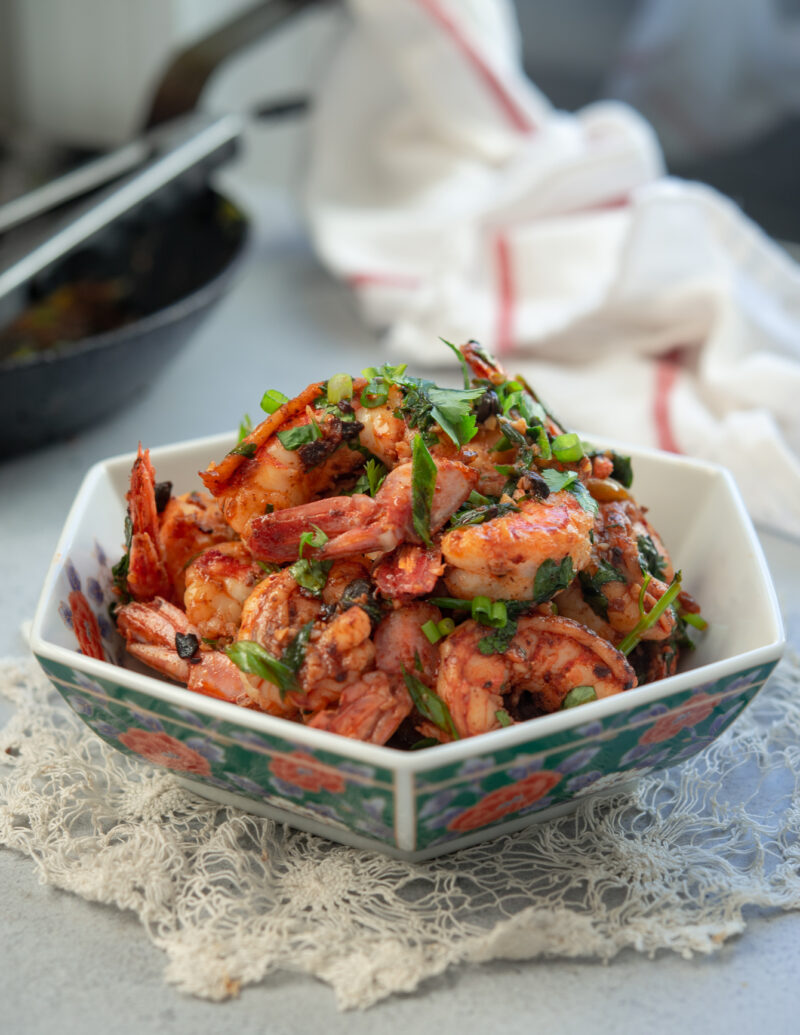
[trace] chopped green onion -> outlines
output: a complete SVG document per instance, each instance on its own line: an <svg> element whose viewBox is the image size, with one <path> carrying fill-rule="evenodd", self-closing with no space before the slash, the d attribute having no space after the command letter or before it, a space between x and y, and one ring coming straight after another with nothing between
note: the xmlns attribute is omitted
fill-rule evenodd
<svg viewBox="0 0 800 1035"><path fill-rule="evenodd" d="M427 547L432 545L430 524L431 510L436 485L437 469L428 449L420 435L415 435L412 445L412 519L414 530Z"/></svg>
<svg viewBox="0 0 800 1035"><path fill-rule="evenodd" d="M468 502L475 506L491 505L494 501L488 497L483 495L473 489L469 495Z"/></svg>
<svg viewBox="0 0 800 1035"><path fill-rule="evenodd" d="M262 646L254 641L240 640L226 647L225 653L243 672L253 674L272 683L278 687L282 694L296 687L296 674L291 667L273 656Z"/></svg>
<svg viewBox="0 0 800 1035"><path fill-rule="evenodd" d="M414 675L406 671L405 666L401 665L401 669L405 684L416 708L421 714L447 733L454 739L460 738L447 705L436 693Z"/></svg>
<svg viewBox="0 0 800 1035"><path fill-rule="evenodd" d="M335 375L329 379L327 387L327 400L329 404L335 404L345 399L351 398L353 393L353 384L351 376L345 373L341 373Z"/></svg>
<svg viewBox="0 0 800 1035"><path fill-rule="evenodd" d="M467 611L471 610L472 601L458 598L440 597L431 597L428 602L438 607L453 610L463 610Z"/></svg>
<svg viewBox="0 0 800 1035"><path fill-rule="evenodd" d="M597 694L594 686L588 685L580 685L571 689L562 701L561 708L566 709L581 705L597 699Z"/></svg>
<svg viewBox="0 0 800 1035"><path fill-rule="evenodd" d="M505 602L499 601L492 602L488 597L478 596L473 599L471 607L472 618L484 625L494 628L503 628L507 623L507 614Z"/></svg>
<svg viewBox="0 0 800 1035"><path fill-rule="evenodd" d="M681 611L679 617L688 624L699 630L704 630L708 628L708 623L701 615L690 612Z"/></svg>
<svg viewBox="0 0 800 1035"><path fill-rule="evenodd" d="M252 458L255 454L258 447L255 442L240 442L237 446L231 449L229 455L240 455L247 458Z"/></svg>
<svg viewBox="0 0 800 1035"><path fill-rule="evenodd" d="M566 433L557 436L553 439L551 444L552 452L556 459L562 462L574 462L582 459L585 454L579 436L575 433Z"/></svg>
<svg viewBox="0 0 800 1035"><path fill-rule="evenodd" d="M450 618L444 618L438 624L438 630L441 637L445 637L451 634L455 628L455 622Z"/></svg>
<svg viewBox="0 0 800 1035"><path fill-rule="evenodd" d="M495 717L502 727L513 725L513 720L509 714L505 709L500 709L495 712Z"/></svg>
<svg viewBox="0 0 800 1035"><path fill-rule="evenodd" d="M433 737L426 737L417 741L410 746L409 750L419 750L438 745L439 741Z"/></svg>
<svg viewBox="0 0 800 1035"><path fill-rule="evenodd" d="M272 563L265 562L258 560L256 563L268 574L272 574L278 572L280 569L279 565Z"/></svg>
<svg viewBox="0 0 800 1035"><path fill-rule="evenodd" d="M646 574L640 591L639 602L640 619L636 626L628 633L618 647L619 651L627 656L639 642L644 632L651 628L664 612L672 603L681 591L681 573L679 570L675 575L669 587L649 612L645 613L643 605L647 586L651 578L650 573Z"/></svg>
<svg viewBox="0 0 800 1035"><path fill-rule="evenodd" d="M421 629L430 643L433 644L437 643L442 637L441 633L439 631L437 623L433 620L429 620L422 625Z"/></svg>
<svg viewBox="0 0 800 1035"><path fill-rule="evenodd" d="M288 397L278 390L271 389L266 391L262 397L260 405L263 410L270 415L277 411L282 405L289 401Z"/></svg>
<svg viewBox="0 0 800 1035"><path fill-rule="evenodd" d="M361 391L360 400L361 405L367 408L376 408L386 403L388 399L388 388L379 388L376 382L371 382Z"/></svg>

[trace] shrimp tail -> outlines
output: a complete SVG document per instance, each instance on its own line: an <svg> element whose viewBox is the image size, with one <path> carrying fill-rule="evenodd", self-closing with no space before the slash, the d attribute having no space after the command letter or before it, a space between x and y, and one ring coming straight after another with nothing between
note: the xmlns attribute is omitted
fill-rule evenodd
<svg viewBox="0 0 800 1035"><path fill-rule="evenodd" d="M132 529L127 580L128 590L136 600L151 599L156 596L169 597L173 591L165 564L159 532L159 521L155 490L155 473L148 450L144 450L139 442L138 454L131 471L130 487L127 496L128 506Z"/></svg>
<svg viewBox="0 0 800 1035"><path fill-rule="evenodd" d="M252 519L244 536L244 541L253 557L266 562L286 563L296 559L302 534L312 530L312 526L319 528L331 539L336 538L355 525L362 525L374 517L378 504L369 496L357 494L352 496L331 497L264 515Z"/></svg>

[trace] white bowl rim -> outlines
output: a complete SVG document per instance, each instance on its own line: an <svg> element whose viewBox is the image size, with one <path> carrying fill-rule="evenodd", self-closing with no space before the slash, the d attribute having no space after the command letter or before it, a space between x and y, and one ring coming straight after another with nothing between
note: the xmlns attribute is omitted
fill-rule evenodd
<svg viewBox="0 0 800 1035"><path fill-rule="evenodd" d="M763 551L735 482L727 468L715 463L602 438L603 445L635 458L648 457L717 474L724 479L747 533L767 593L773 637L764 645L620 694L476 736L418 751L405 751L380 745L373 745L189 691L184 687L83 655L46 640L42 631L61 568L74 537L84 497L107 469L134 461L135 451L96 462L85 475L68 514L46 575L32 624L30 642L33 654L149 695L179 707L338 756L399 773L421 773L494 752L529 745L534 752L539 739L602 720L635 707L650 704L701 684L725 677L743 669L778 661L785 647L785 634L779 605ZM154 463L181 453L209 449L209 455L231 443L233 433L223 433L150 449Z"/></svg>

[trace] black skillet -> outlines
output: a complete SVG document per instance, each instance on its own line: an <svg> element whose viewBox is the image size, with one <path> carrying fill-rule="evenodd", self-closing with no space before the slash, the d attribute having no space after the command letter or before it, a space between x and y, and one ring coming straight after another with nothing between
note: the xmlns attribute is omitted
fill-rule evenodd
<svg viewBox="0 0 800 1035"><path fill-rule="evenodd" d="M212 118L191 112L211 72L228 55L317 0L268 0L191 48L174 61L154 96L144 138L88 166L78 177L65 177L63 194L92 193L62 212L58 224L49 226L45 237L0 270L0 329L5 327L33 305L76 283L96 280L119 288L119 308L108 329L44 349L15 349L0 339L0 459L73 434L121 408L154 381L229 286L247 245L248 222L242 210L208 186L211 170L234 155L246 121L243 115ZM265 107L253 114L267 118L298 110L300 102ZM98 188L98 182L113 176L113 185ZM25 207L24 203L11 213L7 226ZM28 209L36 209L39 199L28 197ZM48 192L59 196L57 183Z"/></svg>

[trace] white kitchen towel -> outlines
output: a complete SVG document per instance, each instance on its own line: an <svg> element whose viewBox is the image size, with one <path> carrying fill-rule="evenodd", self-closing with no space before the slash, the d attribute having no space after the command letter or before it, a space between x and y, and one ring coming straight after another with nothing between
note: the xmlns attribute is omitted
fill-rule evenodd
<svg viewBox="0 0 800 1035"><path fill-rule="evenodd" d="M624 105L604 101L571 115L555 110L523 73L512 7L503 0L350 0L351 24L316 99L307 189L307 212L316 249L330 270L353 286L365 320L385 334L389 356L425 366L448 363L436 339L478 339L531 380L564 422L589 434L664 448L722 462L734 472L755 520L800 537L800 268L728 200L709 188L664 177L659 146L645 120Z"/></svg>

